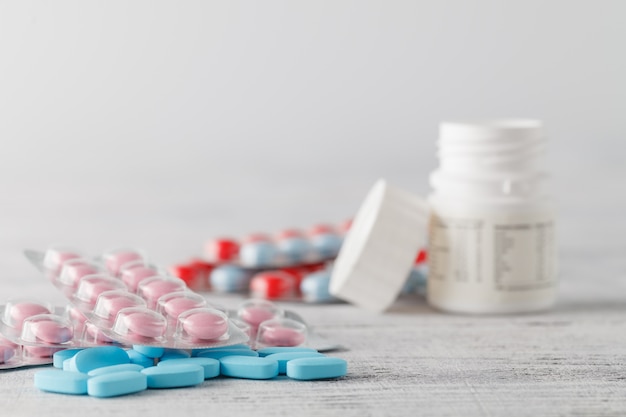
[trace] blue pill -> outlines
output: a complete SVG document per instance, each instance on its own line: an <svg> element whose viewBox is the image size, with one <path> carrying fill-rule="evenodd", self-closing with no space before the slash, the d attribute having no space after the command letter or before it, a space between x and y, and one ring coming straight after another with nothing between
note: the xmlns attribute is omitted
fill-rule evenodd
<svg viewBox="0 0 626 417"><path fill-rule="evenodd" d="M290 262L299 262L307 256L311 250L311 246L308 240L300 237L294 237L281 240L278 244L279 249L280 253L284 255Z"/></svg>
<svg viewBox="0 0 626 417"><path fill-rule="evenodd" d="M125 395L142 391L147 389L147 377L140 372L130 371L111 373L89 378L87 382L87 391L90 396L100 397L104 398Z"/></svg>
<svg viewBox="0 0 626 417"><path fill-rule="evenodd" d="M164 366L157 366L144 369L140 372L147 376L147 384L149 388L173 388L197 385L203 382L205 373L204 369L201 365L185 364Z"/></svg>
<svg viewBox="0 0 626 417"><path fill-rule="evenodd" d="M268 347L257 350L258 356L265 357L272 354L291 352L313 352L317 353L318 351L314 349L310 348L302 347Z"/></svg>
<svg viewBox="0 0 626 417"><path fill-rule="evenodd" d="M158 366L166 366L189 365L198 365L203 367L204 371L204 379L213 378L219 376L220 372L220 362L215 359L204 357L195 357L189 358L174 359L163 361L158 363Z"/></svg>
<svg viewBox="0 0 626 417"><path fill-rule="evenodd" d="M259 355L256 351L249 349L234 349L222 348L224 349L216 348L211 349L207 349L201 352L196 353L198 357L203 357L217 359L221 359L228 356L239 356L258 357Z"/></svg>
<svg viewBox="0 0 626 417"><path fill-rule="evenodd" d="M228 356L220 359L220 371L222 375L231 377L249 379L270 379L276 377L278 374L278 362L275 360L262 357L238 356Z"/></svg>
<svg viewBox="0 0 626 417"><path fill-rule="evenodd" d="M293 379L302 380L313 380L335 378L346 375L347 371L347 362L343 359L331 357L316 357L314 358L306 358L294 359L287 362L286 369L287 376Z"/></svg>
<svg viewBox="0 0 626 417"><path fill-rule="evenodd" d="M417 292L423 294L426 287L426 276L423 272L416 268L413 268L410 273L403 287L401 292L404 294L408 294Z"/></svg>
<svg viewBox="0 0 626 417"><path fill-rule="evenodd" d="M249 346L245 344L235 344L237 345L222 346L218 348L206 348L192 349L191 352L191 356L194 357L198 356L198 353L214 349L230 349L235 350L233 349L242 350L247 350L245 351L251 350L250 346Z"/></svg>
<svg viewBox="0 0 626 417"><path fill-rule="evenodd" d="M88 373L89 376L95 376L118 372L133 371L138 372L145 368L141 365L129 363L127 364L122 364L103 367L91 370Z"/></svg>
<svg viewBox="0 0 626 417"><path fill-rule="evenodd" d="M275 264L278 253L278 250L274 244L270 242L259 241L245 244L241 246L239 256L241 263L249 267L265 267Z"/></svg>
<svg viewBox="0 0 626 417"><path fill-rule="evenodd" d="M330 294L329 290L331 275L330 271L321 271L316 273L308 274L301 283L300 288L304 301L309 302L327 302L334 301L337 299Z"/></svg>
<svg viewBox="0 0 626 417"><path fill-rule="evenodd" d="M163 354L159 359L159 361L164 361L168 360L175 359L189 358L191 355L191 353L185 350L179 349L165 349L165 351Z"/></svg>
<svg viewBox="0 0 626 417"><path fill-rule="evenodd" d="M121 348L113 346L103 346L101 347L87 348L77 353L73 357L69 359L69 371L87 373L91 370L107 366L130 363L129 355Z"/></svg>
<svg viewBox="0 0 626 417"><path fill-rule="evenodd" d="M241 292L247 290L248 288L251 277L250 273L242 268L234 265L224 265L214 269L211 273L210 277L210 281L212 289L218 292L230 293L235 292Z"/></svg>
<svg viewBox="0 0 626 417"><path fill-rule="evenodd" d="M149 358L160 358L164 353L166 348L160 347L140 345L133 345L133 350L134 350Z"/></svg>
<svg viewBox="0 0 626 417"><path fill-rule="evenodd" d="M153 358L150 358L134 350L127 350L126 352L129 358L130 362L131 363L140 365L144 367L149 367L154 366L154 362L155 362Z"/></svg>
<svg viewBox="0 0 626 417"><path fill-rule="evenodd" d="M332 233L326 233L317 235L312 238L312 245L316 252L323 257L333 257L337 255L341 247L343 240L340 236Z"/></svg>
<svg viewBox="0 0 626 417"><path fill-rule="evenodd" d="M79 395L87 393L87 384L89 377L85 373L71 372L67 372L59 370L43 370L36 373L34 377L34 386L40 390L57 393Z"/></svg>
<svg viewBox="0 0 626 417"><path fill-rule="evenodd" d="M326 356L317 352L284 352L282 353L277 353L266 356L267 358L272 359L277 361L279 366L278 374L286 374L286 366L287 362L291 360L303 358L320 357Z"/></svg>
<svg viewBox="0 0 626 417"><path fill-rule="evenodd" d="M56 368L63 369L63 363L66 359L70 359L72 357L77 353L84 349L66 349L54 353L53 356L53 366Z"/></svg>

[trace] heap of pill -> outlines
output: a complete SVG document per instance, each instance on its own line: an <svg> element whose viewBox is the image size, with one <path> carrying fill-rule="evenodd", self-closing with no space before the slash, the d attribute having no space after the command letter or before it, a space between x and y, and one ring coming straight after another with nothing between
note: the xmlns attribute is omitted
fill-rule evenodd
<svg viewBox="0 0 626 417"><path fill-rule="evenodd" d="M255 351L244 345L235 345L223 348L199 349L192 352L138 345L129 350L112 346L65 350L54 353L54 367L59 369L38 371L34 377L34 386L43 391L66 394L83 395L105 398L130 394L149 389L159 389L188 387L201 384L204 380L221 376L248 379L271 379L283 374L292 379L301 380L312 380L336 378L347 375L347 362L343 359L325 356L313 349L300 347L271 347Z"/></svg>

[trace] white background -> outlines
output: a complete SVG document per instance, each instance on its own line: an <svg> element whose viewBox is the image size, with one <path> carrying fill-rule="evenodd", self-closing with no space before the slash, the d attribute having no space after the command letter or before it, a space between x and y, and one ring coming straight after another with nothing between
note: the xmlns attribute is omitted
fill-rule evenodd
<svg viewBox="0 0 626 417"><path fill-rule="evenodd" d="M1 280L26 280L37 275L20 254L23 247L42 248L53 242L68 243L91 252L121 244L139 245L164 264L201 253L203 242L211 236L304 227L319 221L339 222L353 214L370 185L379 177L420 193L428 193L428 173L436 167L435 142L440 120L463 118L532 117L545 120L550 141L549 169L555 177L553 186L561 214L561 248L571 256L588 256L596 252L617 254L616 272L624 271L626 198L624 194L626 122L626 2L622 1L210 1L0 1L0 260Z"/></svg>

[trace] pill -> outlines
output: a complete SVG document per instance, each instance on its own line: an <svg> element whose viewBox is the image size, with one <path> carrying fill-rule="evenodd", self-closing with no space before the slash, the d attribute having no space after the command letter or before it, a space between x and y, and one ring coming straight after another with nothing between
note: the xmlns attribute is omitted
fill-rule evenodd
<svg viewBox="0 0 626 417"><path fill-rule="evenodd" d="M311 227L306 233L310 236L314 236L322 234L328 234L335 233L335 229L332 225L328 224L316 224Z"/></svg>
<svg viewBox="0 0 626 417"><path fill-rule="evenodd" d="M94 344L110 344L115 343L115 340L110 337L101 329L92 322L85 322L83 330L82 339L83 341Z"/></svg>
<svg viewBox="0 0 626 417"><path fill-rule="evenodd" d="M257 338L257 344L260 346L297 346L305 343L307 330L304 324L294 320L282 318L284 319L275 319L263 322L259 327Z"/></svg>
<svg viewBox="0 0 626 417"><path fill-rule="evenodd" d="M66 315L74 325L74 326L77 331L81 329L87 319L85 315L81 311L75 307L68 305L65 312Z"/></svg>
<svg viewBox="0 0 626 417"><path fill-rule="evenodd" d="M144 355L132 349L126 351L130 361L130 363L139 365L143 367L147 367L154 366L155 360Z"/></svg>
<svg viewBox="0 0 626 417"><path fill-rule="evenodd" d="M185 312L178 317L179 335L193 339L202 340L210 340L217 339L227 334L228 330L228 319L225 314L217 310L210 308L197 308Z"/></svg>
<svg viewBox="0 0 626 417"><path fill-rule="evenodd" d="M406 281L401 291L402 293L407 294L425 290L426 286L426 277L423 272L416 268L412 268Z"/></svg>
<svg viewBox="0 0 626 417"><path fill-rule="evenodd" d="M179 349L165 349L165 351L163 355L159 358L159 361L164 361L176 359L180 359L189 358L191 355L191 353L185 350Z"/></svg>
<svg viewBox="0 0 626 417"><path fill-rule="evenodd" d="M131 263L129 262L146 259L141 252L133 249L116 249L108 252L103 255L103 259L106 267L109 272L114 275L117 275L124 264Z"/></svg>
<svg viewBox="0 0 626 417"><path fill-rule="evenodd" d="M328 258L337 256L343 242L343 239L338 235L334 233L328 233L326 234L319 234L311 237L311 244L316 252L323 257L328 257Z"/></svg>
<svg viewBox="0 0 626 417"><path fill-rule="evenodd" d="M284 352L282 353L277 353L265 356L266 357L277 361L279 366L279 374L286 374L286 365L288 361L301 358L323 357L326 356L318 352Z"/></svg>
<svg viewBox="0 0 626 417"><path fill-rule="evenodd" d="M250 379L268 379L276 377L278 374L278 361L262 357L238 356L228 356L220 359L220 371L222 375L232 377Z"/></svg>
<svg viewBox="0 0 626 417"><path fill-rule="evenodd" d="M276 263L279 252L275 244L269 241L257 241L244 244L241 248L239 257L242 264L248 267L257 268L266 267Z"/></svg>
<svg viewBox="0 0 626 417"><path fill-rule="evenodd" d="M209 241L205 246L205 251L207 256L210 260L219 261L223 262L232 260L237 257L239 250L239 244L236 240L228 238L219 238Z"/></svg>
<svg viewBox="0 0 626 417"><path fill-rule="evenodd" d="M147 265L143 261L131 262L128 266L125 265L121 272L121 280L125 283L129 290L129 291L136 292L139 283L145 279L152 277L157 276L159 272L157 268Z"/></svg>
<svg viewBox="0 0 626 417"><path fill-rule="evenodd" d="M102 346L100 347L88 348L76 353L70 360L70 370L77 372L87 373L91 370L107 366L130 363L129 355L121 348L113 346Z"/></svg>
<svg viewBox="0 0 626 417"><path fill-rule="evenodd" d="M53 354L53 366L62 370L64 361L71 358L75 355L80 351L84 349L66 349L58 351Z"/></svg>
<svg viewBox="0 0 626 417"><path fill-rule="evenodd" d="M159 312L171 319L176 319L184 312L196 308L204 307L208 305L206 299L199 294L187 291L178 292L167 294L159 298L157 303Z"/></svg>
<svg viewBox="0 0 626 417"><path fill-rule="evenodd" d="M170 273L184 281L188 287L193 288L200 284L199 282L201 279L201 273L194 265L188 264L176 264L169 268Z"/></svg>
<svg viewBox="0 0 626 417"><path fill-rule="evenodd" d="M147 388L147 377L140 372L130 371L124 371L95 376L90 378L87 382L87 391L90 396L100 397L104 398L125 395L142 391Z"/></svg>
<svg viewBox="0 0 626 417"><path fill-rule="evenodd" d="M97 274L97 273L101 272L101 268L96 264L85 259L79 258L71 259L65 262L64 263L59 276L59 282L65 285L73 288L76 287L80 279L87 275Z"/></svg>
<svg viewBox="0 0 626 417"><path fill-rule="evenodd" d="M54 347L34 346L23 345L23 353L25 357L40 358L52 358L53 354L65 348Z"/></svg>
<svg viewBox="0 0 626 417"><path fill-rule="evenodd" d="M214 291L228 293L244 291L248 289L250 278L250 273L243 268L233 265L222 265L213 270L210 275L210 283L211 287Z"/></svg>
<svg viewBox="0 0 626 417"><path fill-rule="evenodd" d="M63 371L68 371L72 372L71 366L72 368L71 360L71 356L70 358L63 360L62 365L60 369L65 370Z"/></svg>
<svg viewBox="0 0 626 417"><path fill-rule="evenodd" d="M311 246L308 240L298 231L289 230L283 232L278 235L278 243L277 245L280 252L291 262L298 262L302 260L307 256L311 249Z"/></svg>
<svg viewBox="0 0 626 417"><path fill-rule="evenodd" d="M34 383L35 387L43 391L58 393L80 395L88 393L87 384L89 378L86 374L77 372L69 372L58 370L42 370L34 374Z"/></svg>
<svg viewBox="0 0 626 417"><path fill-rule="evenodd" d="M259 349L257 352L259 356L264 357L268 356L272 354L285 353L317 353L316 349L305 347L279 347L273 346L275 347L267 347Z"/></svg>
<svg viewBox="0 0 626 417"><path fill-rule="evenodd" d="M115 333L139 344L156 341L156 340L165 336L167 325L166 319L158 313L142 307L133 307L120 310L117 315L113 329Z"/></svg>
<svg viewBox="0 0 626 417"><path fill-rule="evenodd" d="M24 321L22 330L21 339L28 342L54 344L60 344L65 343L71 340L73 336L73 328L69 320L62 317L50 314L43 314L30 317Z"/></svg>
<svg viewBox="0 0 626 417"><path fill-rule="evenodd" d="M4 364L8 362L15 356L16 350L14 347L6 345L0 345L0 364Z"/></svg>
<svg viewBox="0 0 626 417"><path fill-rule="evenodd" d="M115 318L121 309L131 307L145 307L146 303L142 298L125 290L114 290L101 293L98 297L93 312L99 318L108 322L112 322Z"/></svg>
<svg viewBox="0 0 626 417"><path fill-rule="evenodd" d="M133 345L133 350L147 357L152 358L160 358L165 352L165 348L161 347L152 346L138 345Z"/></svg>
<svg viewBox="0 0 626 417"><path fill-rule="evenodd" d="M46 251L44 257L43 264L45 268L54 274L58 274L61 270L64 262L68 260L81 257L81 254L77 251L73 249L63 248L51 248Z"/></svg>
<svg viewBox="0 0 626 417"><path fill-rule="evenodd" d="M346 375L347 371L347 362L343 359L331 357L313 357L307 358L294 359L287 362L286 367L286 373L289 378L300 380L312 380L334 378L340 377Z"/></svg>
<svg viewBox="0 0 626 417"><path fill-rule="evenodd" d="M336 300L335 297L330 294L329 289L331 275L331 271L319 271L305 276L305 277L300 285L300 290L304 301L308 302L319 303L328 302Z"/></svg>
<svg viewBox="0 0 626 417"><path fill-rule="evenodd" d="M144 369L140 372L147 376L147 384L149 388L171 388L191 386L201 384L204 380L205 371L202 366L195 364L177 364L168 366L156 366Z"/></svg>
<svg viewBox="0 0 626 417"><path fill-rule="evenodd" d="M428 260L428 253L426 249L421 249L418 253L416 258L415 260L415 264L422 264L427 262Z"/></svg>
<svg viewBox="0 0 626 417"><path fill-rule="evenodd" d="M284 311L273 303L269 301L252 299L244 302L238 307L237 314L238 318L251 325L255 330L262 322L276 318L284 317Z"/></svg>
<svg viewBox="0 0 626 417"><path fill-rule="evenodd" d="M79 282L75 297L78 300L93 306L97 300L99 295L106 291L115 290L125 290L126 288L125 284L119 280L105 274L93 274L82 277Z"/></svg>
<svg viewBox="0 0 626 417"><path fill-rule="evenodd" d="M283 299L290 299L295 297L297 291L296 282L293 276L283 271L277 270L273 271L267 271L259 273L253 276L250 285L250 292L253 297L263 298L272 300Z"/></svg>
<svg viewBox="0 0 626 417"><path fill-rule="evenodd" d="M141 371L144 367L137 364L128 363L126 364L122 364L107 366L99 368L94 369L88 372L88 376L95 376L118 372L132 371L137 372Z"/></svg>
<svg viewBox="0 0 626 417"><path fill-rule="evenodd" d="M238 350L242 350L251 351L251 349L248 345L244 344L234 344L236 345L231 345L222 347L214 348L204 348L192 349L191 352L191 356L193 357L197 357L200 352L217 350L221 349Z"/></svg>
<svg viewBox="0 0 626 417"><path fill-rule="evenodd" d="M169 277L155 276L141 281L138 287L138 294L142 297L147 300L150 307L155 306L158 299L165 294L187 290L186 284L181 279L174 277Z"/></svg>
<svg viewBox="0 0 626 417"><path fill-rule="evenodd" d="M216 359L204 357L194 357L192 358L187 358L171 359L159 362L157 366L165 366L188 365L197 365L201 366L204 370L204 379L213 378L219 376L220 372L220 362Z"/></svg>
<svg viewBox="0 0 626 417"><path fill-rule="evenodd" d="M238 349L220 348L216 348L212 349L208 349L196 353L196 357L204 357L216 359L220 360L228 356L242 356L257 357L259 356L257 352L253 350Z"/></svg>
<svg viewBox="0 0 626 417"><path fill-rule="evenodd" d="M51 314L51 308L41 303L26 301L7 302L3 319L5 324L16 329L21 329L24 321L29 317L41 314Z"/></svg>

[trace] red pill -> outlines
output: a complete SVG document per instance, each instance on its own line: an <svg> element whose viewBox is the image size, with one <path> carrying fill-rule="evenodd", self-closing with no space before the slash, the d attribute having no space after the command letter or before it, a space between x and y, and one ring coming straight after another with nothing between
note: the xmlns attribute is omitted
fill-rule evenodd
<svg viewBox="0 0 626 417"><path fill-rule="evenodd" d="M209 241L206 245L205 250L207 255L209 259L222 262L230 261L237 257L239 252L239 244L236 240L228 238L220 238Z"/></svg>
<svg viewBox="0 0 626 417"><path fill-rule="evenodd" d="M253 297L256 297L268 299L284 299L293 298L297 292L297 282L293 275L283 271L277 270L275 271L269 271L256 274L252 279L250 283L250 290Z"/></svg>
<svg viewBox="0 0 626 417"><path fill-rule="evenodd" d="M416 257L415 264L419 264L427 262L428 258L428 254L426 250L427 249L421 249Z"/></svg>

